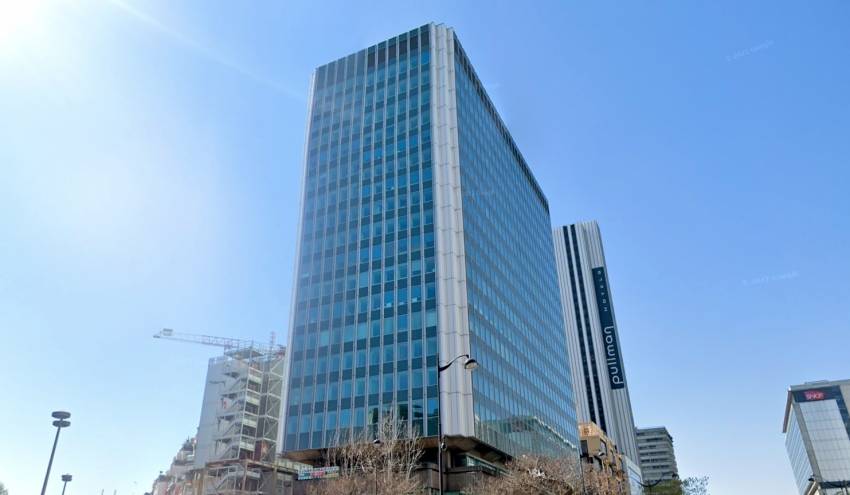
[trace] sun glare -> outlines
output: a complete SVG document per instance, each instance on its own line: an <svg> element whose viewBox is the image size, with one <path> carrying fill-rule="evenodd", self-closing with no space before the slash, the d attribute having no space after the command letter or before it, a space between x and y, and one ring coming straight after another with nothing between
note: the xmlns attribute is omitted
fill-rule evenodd
<svg viewBox="0 0 850 495"><path fill-rule="evenodd" d="M38 23L41 19L49 0L0 0L0 47L6 46L18 37L31 31Z"/></svg>

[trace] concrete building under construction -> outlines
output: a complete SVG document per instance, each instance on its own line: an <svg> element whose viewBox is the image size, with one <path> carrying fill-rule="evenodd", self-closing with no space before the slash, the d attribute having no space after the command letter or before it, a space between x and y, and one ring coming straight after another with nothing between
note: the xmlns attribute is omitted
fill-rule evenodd
<svg viewBox="0 0 850 495"><path fill-rule="evenodd" d="M168 470L160 473L154 482L151 495L187 495L192 494L192 484L194 464L195 444L195 438L188 438L183 444L178 452L173 459L171 464Z"/></svg>
<svg viewBox="0 0 850 495"><path fill-rule="evenodd" d="M281 493L273 489L277 481L275 463L280 422L284 351L282 347L270 351L258 350L255 346L228 350L224 355L210 360L197 438L197 446L194 462L195 469L202 471L205 495L224 493L267 494Z"/></svg>
<svg viewBox="0 0 850 495"><path fill-rule="evenodd" d="M177 333L166 329L154 336L158 338L223 347L225 353L209 361L197 435L192 443L191 466L181 475L185 482L179 492L162 490L154 495L177 495L183 493L197 495L276 495L284 493L295 469L277 458L277 444L280 426L285 348L274 344L258 345L252 342L235 339Z"/></svg>

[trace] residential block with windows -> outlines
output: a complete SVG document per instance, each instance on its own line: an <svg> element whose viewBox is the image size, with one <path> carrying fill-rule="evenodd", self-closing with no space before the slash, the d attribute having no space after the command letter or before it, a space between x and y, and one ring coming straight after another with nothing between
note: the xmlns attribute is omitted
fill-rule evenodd
<svg viewBox="0 0 850 495"><path fill-rule="evenodd" d="M673 438L664 426L645 428L637 428L636 434L638 453L644 481L649 484L659 480L668 480L678 476L678 471L673 444Z"/></svg>

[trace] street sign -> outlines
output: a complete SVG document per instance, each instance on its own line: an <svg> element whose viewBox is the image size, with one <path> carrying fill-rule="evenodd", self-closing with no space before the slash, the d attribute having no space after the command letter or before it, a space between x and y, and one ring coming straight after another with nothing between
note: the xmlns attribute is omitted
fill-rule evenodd
<svg viewBox="0 0 850 495"><path fill-rule="evenodd" d="M298 472L298 480L300 481L307 480L324 479L339 478L339 466L329 466L327 467L321 467L302 470Z"/></svg>

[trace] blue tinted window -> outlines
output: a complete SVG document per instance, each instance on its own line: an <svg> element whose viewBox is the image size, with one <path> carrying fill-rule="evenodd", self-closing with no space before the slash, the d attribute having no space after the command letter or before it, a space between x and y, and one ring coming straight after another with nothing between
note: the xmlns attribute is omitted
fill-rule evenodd
<svg viewBox="0 0 850 495"><path fill-rule="evenodd" d="M528 450L555 452L578 444L570 375L566 363L566 337L563 326L548 207L525 162L485 93L457 40L455 62L460 170L462 190L464 246L466 256L468 312L472 352L481 365L473 375L473 401L476 436L488 443L514 455ZM544 345L548 348L558 348L558 352L539 352Z"/></svg>
<svg viewBox="0 0 850 495"><path fill-rule="evenodd" d="M435 301L421 295L435 291L435 273L422 268L434 266L433 231L433 206L428 199L431 187L430 143L419 129L430 123L429 98L428 69L427 29L414 31L316 69L308 131L306 164L296 283L289 391L286 448L292 450L322 447L355 427L365 425L365 409L352 407L358 403L369 404L371 394L387 407L375 408L370 422L377 422L382 414L403 409L408 416L422 410L411 405L413 387L420 386L426 368L436 364L420 358L415 369L412 357L422 357L422 340L412 341L414 331L424 334L423 312L435 308ZM296 407L312 403L312 410Z"/></svg>

